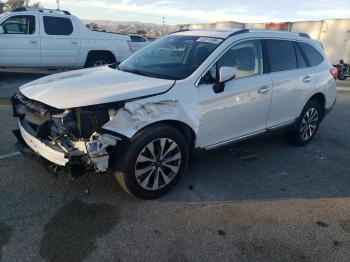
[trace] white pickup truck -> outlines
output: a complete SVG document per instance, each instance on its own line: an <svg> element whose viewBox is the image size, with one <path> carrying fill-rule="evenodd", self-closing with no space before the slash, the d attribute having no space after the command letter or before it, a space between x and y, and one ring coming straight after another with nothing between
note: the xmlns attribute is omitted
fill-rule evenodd
<svg viewBox="0 0 350 262"><path fill-rule="evenodd" d="M135 35L127 35L112 33L100 32L89 30L80 19L66 11L46 9L31 9L23 7L15 9L11 12L0 15L0 67L45 68L77 68L90 67L113 63L122 61L132 53L148 44L148 42L145 38Z"/></svg>

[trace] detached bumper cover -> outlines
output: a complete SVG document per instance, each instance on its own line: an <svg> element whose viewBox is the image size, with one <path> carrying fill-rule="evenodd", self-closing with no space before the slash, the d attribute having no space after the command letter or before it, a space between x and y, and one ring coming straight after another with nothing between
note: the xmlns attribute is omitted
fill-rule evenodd
<svg viewBox="0 0 350 262"><path fill-rule="evenodd" d="M51 162L54 163L59 166L64 166L69 162L68 158L66 158L66 154L62 151L57 150L50 147L29 133L26 129L28 129L28 125L26 122L19 120L19 129L22 137L25 143L36 153Z"/></svg>

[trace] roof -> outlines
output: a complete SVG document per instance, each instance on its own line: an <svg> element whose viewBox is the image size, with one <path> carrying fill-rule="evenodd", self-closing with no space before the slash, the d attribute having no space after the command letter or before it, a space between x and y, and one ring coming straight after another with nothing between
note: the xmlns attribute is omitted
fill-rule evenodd
<svg viewBox="0 0 350 262"><path fill-rule="evenodd" d="M195 29L193 30L185 30L176 32L173 34L186 35L207 36L210 37L226 38L230 35L239 31L242 31L239 29Z"/></svg>
<svg viewBox="0 0 350 262"><path fill-rule="evenodd" d="M210 37L227 38L232 36L235 35L247 33L255 33L260 35L262 34L266 34L270 36L278 36L280 37L285 36L294 37L299 37L310 38L307 34L303 33L292 32L286 31L271 30L259 29L196 29L192 30L188 29L190 30L185 30L176 32L173 34L184 35L188 35L205 36Z"/></svg>

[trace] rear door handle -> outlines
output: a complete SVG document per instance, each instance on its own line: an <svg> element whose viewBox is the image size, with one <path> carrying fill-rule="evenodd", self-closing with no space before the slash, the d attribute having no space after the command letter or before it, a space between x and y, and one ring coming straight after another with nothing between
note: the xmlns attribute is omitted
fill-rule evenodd
<svg viewBox="0 0 350 262"><path fill-rule="evenodd" d="M260 94L263 94L268 93L271 89L272 88L268 86L264 86L262 87L258 90L259 95Z"/></svg>
<svg viewBox="0 0 350 262"><path fill-rule="evenodd" d="M303 82L308 83L312 80L312 77L308 76L307 76L303 78Z"/></svg>
<svg viewBox="0 0 350 262"><path fill-rule="evenodd" d="M75 45L79 43L78 41L71 41L71 43Z"/></svg>
<svg viewBox="0 0 350 262"><path fill-rule="evenodd" d="M36 44L39 43L35 40L30 40L29 42L32 44Z"/></svg>

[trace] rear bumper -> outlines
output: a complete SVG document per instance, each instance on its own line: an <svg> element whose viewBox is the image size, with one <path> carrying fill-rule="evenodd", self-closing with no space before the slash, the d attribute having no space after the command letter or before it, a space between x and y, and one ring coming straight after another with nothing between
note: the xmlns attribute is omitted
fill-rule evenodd
<svg viewBox="0 0 350 262"><path fill-rule="evenodd" d="M24 121L19 120L19 130L22 138L25 143L31 150L45 159L59 166L66 166L67 162L69 161L64 152L57 149L52 148L41 141L37 139L37 138L30 134L30 129L29 124Z"/></svg>

